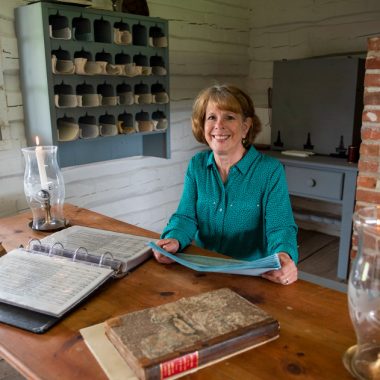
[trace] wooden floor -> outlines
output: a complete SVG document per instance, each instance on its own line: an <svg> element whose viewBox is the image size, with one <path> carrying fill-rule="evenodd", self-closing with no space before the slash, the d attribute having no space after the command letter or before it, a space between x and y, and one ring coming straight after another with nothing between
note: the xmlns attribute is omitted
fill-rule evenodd
<svg viewBox="0 0 380 380"><path fill-rule="evenodd" d="M301 271L330 280L345 284L345 281L338 279L336 275L338 262L339 244L339 238L337 237L314 231L299 229L298 237L299 259L298 269Z"/></svg>
<svg viewBox="0 0 380 380"><path fill-rule="evenodd" d="M300 256L298 266L299 270L305 272L328 279L328 280L339 281L336 276L336 271L338 259L339 241L338 237L332 236L317 232L300 229L298 235L299 252ZM0 359L0 380L22 380L25 378L20 375L11 367L4 360Z"/></svg>

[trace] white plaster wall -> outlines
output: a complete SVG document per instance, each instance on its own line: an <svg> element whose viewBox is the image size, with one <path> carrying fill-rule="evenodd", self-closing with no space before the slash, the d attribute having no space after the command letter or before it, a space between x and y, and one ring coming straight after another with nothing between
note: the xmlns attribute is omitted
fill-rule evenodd
<svg viewBox="0 0 380 380"><path fill-rule="evenodd" d="M285 1L275 0L251 0L250 42L249 53L250 66L248 87L257 105L261 107L267 107L267 88L272 86L273 60L292 59L341 54L354 54L361 53L365 55L367 50L367 38L380 35L380 1L376 0L289 0Z"/></svg>
<svg viewBox="0 0 380 380"><path fill-rule="evenodd" d="M233 2L226 0L152 0L148 2L151 16L164 18L169 20L171 120L171 138L172 156L170 160L147 157L135 157L62 169L66 186L66 201L158 232L162 230L169 217L176 207L182 191L183 177L189 158L197 151L203 147L196 143L191 133L190 120L192 100L200 89L214 82L228 82L244 86L248 77L249 15L249 0L237 0ZM23 171L24 165L21 150L25 143L20 84L18 76L18 56L13 21L13 8L27 1L2 0L0 10L0 125L2 137L0 144L0 216L16 213L28 207L23 192ZM96 0L97 6L109 9L110 2L106 0Z"/></svg>

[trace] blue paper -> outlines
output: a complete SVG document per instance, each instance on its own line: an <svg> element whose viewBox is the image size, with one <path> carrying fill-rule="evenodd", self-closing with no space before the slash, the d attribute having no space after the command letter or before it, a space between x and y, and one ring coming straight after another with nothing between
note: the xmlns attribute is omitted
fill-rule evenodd
<svg viewBox="0 0 380 380"><path fill-rule="evenodd" d="M175 255L166 251L154 243L149 241L148 245L153 249L165 256L170 258L176 262L196 271L226 273L256 276L271 270L276 270L282 268L277 254L275 254L259 259L252 261L244 261L233 259L228 259L180 253L175 254Z"/></svg>

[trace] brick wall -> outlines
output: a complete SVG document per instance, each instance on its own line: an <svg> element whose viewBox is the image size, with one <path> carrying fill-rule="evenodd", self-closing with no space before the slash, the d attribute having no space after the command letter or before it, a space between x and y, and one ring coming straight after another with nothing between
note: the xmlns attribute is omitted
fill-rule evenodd
<svg viewBox="0 0 380 380"><path fill-rule="evenodd" d="M362 118L360 157L358 165L359 172L357 180L356 201L356 210L360 208L374 204L380 204L380 107L380 37L368 38L368 49L366 61L366 69L364 83L364 108ZM351 257L356 256L357 246L357 239L354 234L353 241L353 248L351 253Z"/></svg>

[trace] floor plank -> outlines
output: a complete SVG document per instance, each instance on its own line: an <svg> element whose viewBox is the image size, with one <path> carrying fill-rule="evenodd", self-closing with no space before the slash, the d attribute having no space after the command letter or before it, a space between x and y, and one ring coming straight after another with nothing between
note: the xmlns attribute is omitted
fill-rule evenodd
<svg viewBox="0 0 380 380"><path fill-rule="evenodd" d="M300 229L298 237L300 258L298 266L298 269L305 272L335 281L342 282L336 275L338 262L339 248L339 238L334 236L328 235L318 232L312 231L308 231Z"/></svg>
<svg viewBox="0 0 380 380"><path fill-rule="evenodd" d="M339 238L319 232L308 230L303 229L299 229L298 234L299 263L301 263L316 253L322 250L330 244L338 241L339 246Z"/></svg>

